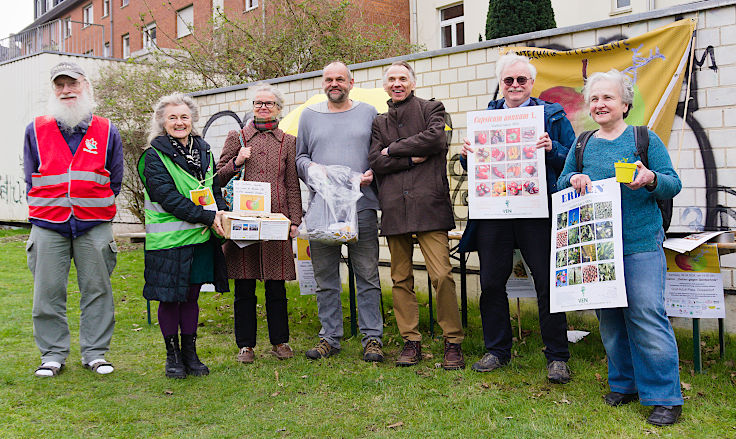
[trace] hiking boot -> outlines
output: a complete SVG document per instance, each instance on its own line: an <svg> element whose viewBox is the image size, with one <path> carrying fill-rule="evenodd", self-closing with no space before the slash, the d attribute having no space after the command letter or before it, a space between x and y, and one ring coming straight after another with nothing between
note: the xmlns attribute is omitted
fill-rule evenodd
<svg viewBox="0 0 736 439"><path fill-rule="evenodd" d="M557 360L558 361L552 361L547 365L548 375L548 380L553 383L561 384L565 384L569 382L571 378L569 369L566 362Z"/></svg>
<svg viewBox="0 0 736 439"><path fill-rule="evenodd" d="M237 361L246 364L252 364L255 360L255 356L254 351L252 347L242 347L237 355Z"/></svg>
<svg viewBox="0 0 736 439"><path fill-rule="evenodd" d="M363 353L363 360L367 362L381 362L385 359L382 351L382 347L380 343L377 339L370 339L364 348Z"/></svg>
<svg viewBox="0 0 736 439"><path fill-rule="evenodd" d="M413 341L407 340L404 344L403 348L396 361L396 366L411 366L416 365L420 361L422 357L421 352L421 341Z"/></svg>
<svg viewBox="0 0 736 439"><path fill-rule="evenodd" d="M682 406L664 406L658 405L654 407L653 411L646 421L649 423L658 426L667 426L672 425L677 422L682 412Z"/></svg>
<svg viewBox="0 0 736 439"><path fill-rule="evenodd" d="M605 403L609 405L614 407L630 403L639 399L638 393L626 394L612 391L605 395L604 398Z"/></svg>
<svg viewBox="0 0 736 439"><path fill-rule="evenodd" d="M451 343L445 339L444 359L443 357L442 367L446 370L459 370L465 368L465 363L463 354L459 343Z"/></svg>
<svg viewBox="0 0 736 439"><path fill-rule="evenodd" d="M186 372L187 375L200 376L208 375L210 372L207 366L200 361L196 351L196 343L197 335L196 334L181 334L181 352Z"/></svg>
<svg viewBox="0 0 736 439"><path fill-rule="evenodd" d="M272 345L272 349L270 353L280 360L288 359L293 357L294 355L292 348L286 343L281 343L276 345Z"/></svg>
<svg viewBox="0 0 736 439"><path fill-rule="evenodd" d="M495 355L491 353L486 353L480 360L474 363L471 367L471 369L477 372L489 372L498 368L504 367L505 363L502 363L500 359Z"/></svg>
<svg viewBox="0 0 736 439"><path fill-rule="evenodd" d="M305 352L307 358L315 360L317 359L324 358L337 354L339 351L339 349L333 347L328 343L326 339L320 339L319 343L315 347L310 349Z"/></svg>

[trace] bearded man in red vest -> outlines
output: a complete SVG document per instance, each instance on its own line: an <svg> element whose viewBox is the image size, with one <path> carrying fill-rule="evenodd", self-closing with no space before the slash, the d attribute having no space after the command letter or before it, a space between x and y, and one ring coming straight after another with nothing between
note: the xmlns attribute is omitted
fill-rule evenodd
<svg viewBox="0 0 736 439"><path fill-rule="evenodd" d="M63 61L51 69L52 92L48 107L49 115L38 117L26 128L24 148L24 167L31 232L26 246L28 265L34 276L33 321L34 337L41 354L41 365L34 373L40 377L55 377L63 368L70 349L70 335L66 314L67 287L71 258L75 264L80 295L80 346L82 365L98 374L110 374L114 367L103 358L109 348L114 326L113 297L110 276L115 266L117 249L113 238L111 222L116 213L115 198L121 187L124 164L120 134L109 120L92 114L95 106L92 88L83 69L79 65Z"/></svg>

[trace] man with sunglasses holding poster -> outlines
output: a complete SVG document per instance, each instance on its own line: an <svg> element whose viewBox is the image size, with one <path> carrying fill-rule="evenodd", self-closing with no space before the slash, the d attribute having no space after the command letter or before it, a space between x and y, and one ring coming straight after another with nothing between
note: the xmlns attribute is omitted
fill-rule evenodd
<svg viewBox="0 0 736 439"><path fill-rule="evenodd" d="M569 358L566 313L550 313L549 269L551 222L549 218L484 219L469 220L460 244L460 252L478 251L480 266L480 278L481 286L480 307L485 345L487 352L481 359L472 365L472 369L479 372L489 372L505 365L511 360L512 336L508 299L505 287L512 270L514 248L519 248L531 271L537 295L541 335L546 348L548 378L551 382L563 384L570 381L570 373L567 363ZM576 139L573 129L560 104L547 102L531 96L537 69L526 58L510 52L496 61L496 73L503 98L489 102L488 110L544 105L544 131L537 141L537 148L545 151L546 176L549 195L557 191L556 182L570 148ZM461 164L465 167L467 154L474 151L470 146L470 142L466 137L463 148Z"/></svg>

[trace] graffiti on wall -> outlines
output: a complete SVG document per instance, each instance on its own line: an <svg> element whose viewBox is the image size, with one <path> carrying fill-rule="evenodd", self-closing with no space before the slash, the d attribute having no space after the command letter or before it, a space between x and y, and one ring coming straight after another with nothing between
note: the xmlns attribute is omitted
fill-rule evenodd
<svg viewBox="0 0 736 439"><path fill-rule="evenodd" d="M679 224L695 231L710 230L728 230L729 217L736 221L736 209L719 203L719 194L724 193L731 196L736 196L736 190L719 184L714 154L711 144L706 132L698 120L696 113L700 107L698 96L698 84L696 70L709 69L715 72L718 68L715 57L714 47L709 45L704 49L694 51L689 63L693 63L695 68L686 70L692 72L690 76L690 92L688 96L687 114L685 114L685 99L681 100L677 106L676 115L685 121L685 125L695 136L702 161L705 180L705 206L690 206L682 209L679 220ZM460 164L460 154L454 154L450 160L448 174L450 178L451 197L455 211L456 221L467 221L467 209L458 210L456 206L467 206L467 188L465 188L466 175ZM621 34L600 39L598 44L604 44L625 39L628 37ZM543 46L543 48L565 51L572 49L558 44ZM683 75L683 90L687 90L687 75ZM498 99L499 90L498 85L491 99Z"/></svg>

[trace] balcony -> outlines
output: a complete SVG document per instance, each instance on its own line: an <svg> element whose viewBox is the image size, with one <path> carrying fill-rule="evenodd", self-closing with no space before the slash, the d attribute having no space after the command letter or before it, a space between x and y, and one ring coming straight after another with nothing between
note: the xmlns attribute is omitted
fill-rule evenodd
<svg viewBox="0 0 736 439"><path fill-rule="evenodd" d="M18 58L42 52L56 52L105 57L111 57L110 47L105 45L105 29L103 25L78 22L65 19L61 19L45 23L34 28L28 29L0 40L0 64Z"/></svg>

